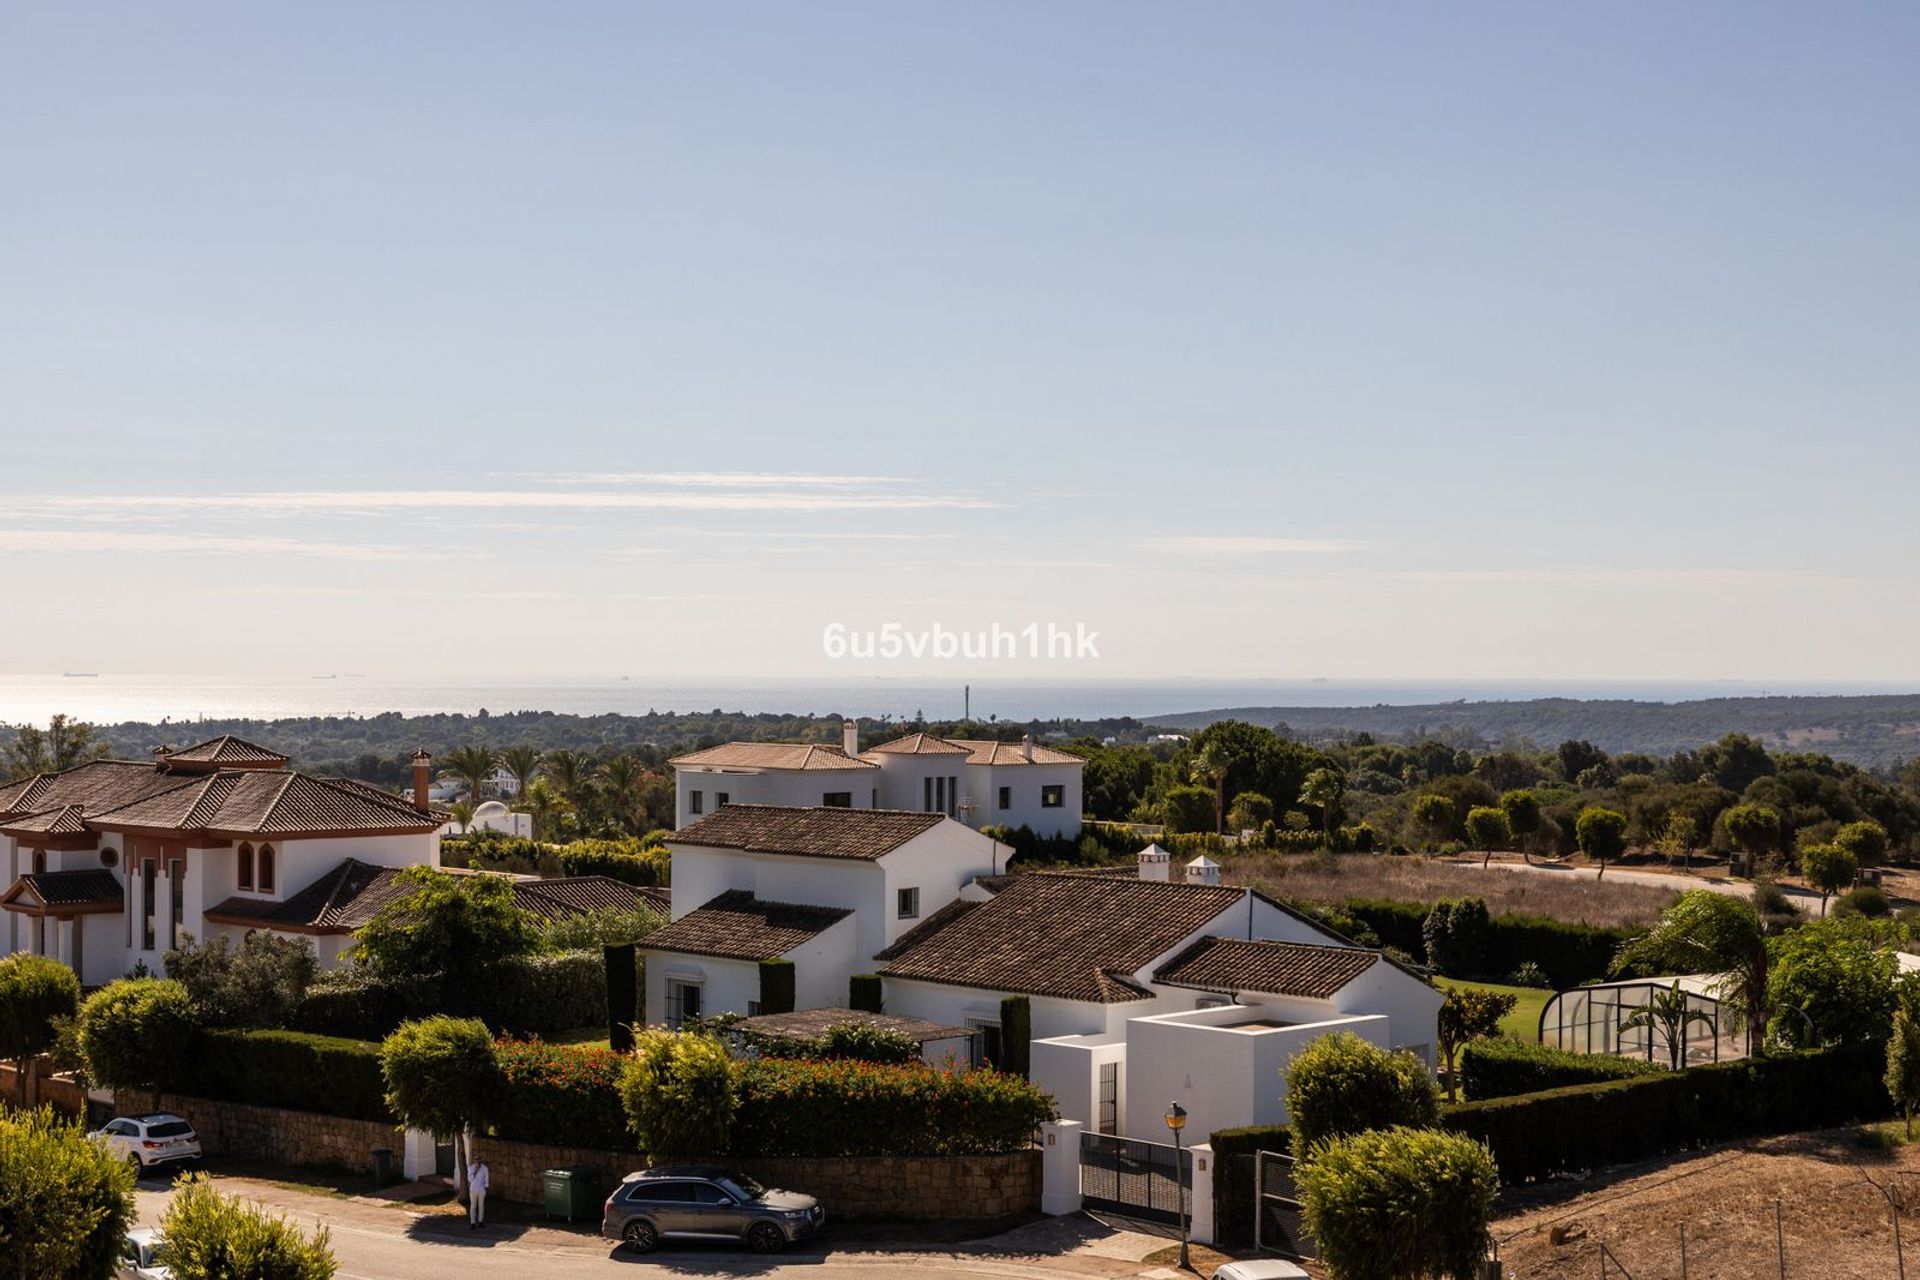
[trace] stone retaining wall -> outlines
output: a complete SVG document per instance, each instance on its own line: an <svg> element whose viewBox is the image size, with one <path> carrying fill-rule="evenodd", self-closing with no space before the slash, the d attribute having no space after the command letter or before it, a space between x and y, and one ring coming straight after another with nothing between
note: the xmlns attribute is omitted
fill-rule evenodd
<svg viewBox="0 0 1920 1280"><path fill-rule="evenodd" d="M373 1148L384 1147L394 1150L395 1169L399 1168L403 1131L382 1123L291 1110L162 1093L155 1108L153 1094L146 1090L117 1091L116 1108L123 1114L136 1114L155 1109L179 1115L195 1127L206 1155L231 1155L283 1164L369 1172Z"/></svg>
<svg viewBox="0 0 1920 1280"><path fill-rule="evenodd" d="M86 1092L70 1078L52 1075L51 1060L39 1057L29 1065L36 1078L27 1096L33 1106L48 1106L59 1113L76 1118L84 1116L86 1108ZM20 1104L21 1090L18 1071L9 1063L0 1065L0 1101L16 1106Z"/></svg>

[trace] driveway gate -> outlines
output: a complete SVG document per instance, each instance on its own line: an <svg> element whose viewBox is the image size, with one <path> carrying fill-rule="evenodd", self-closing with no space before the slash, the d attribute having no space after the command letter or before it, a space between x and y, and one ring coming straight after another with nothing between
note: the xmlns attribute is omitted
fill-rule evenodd
<svg viewBox="0 0 1920 1280"><path fill-rule="evenodd" d="M1086 1208L1159 1222L1178 1223L1182 1208L1182 1185L1191 1190L1191 1152L1166 1144L1152 1143L1109 1135L1082 1132L1080 1155L1080 1189Z"/></svg>
<svg viewBox="0 0 1920 1280"><path fill-rule="evenodd" d="M1295 1258L1317 1258L1317 1246L1306 1230L1293 1174L1293 1157L1288 1154L1260 1150L1256 1156L1256 1244L1261 1250Z"/></svg>

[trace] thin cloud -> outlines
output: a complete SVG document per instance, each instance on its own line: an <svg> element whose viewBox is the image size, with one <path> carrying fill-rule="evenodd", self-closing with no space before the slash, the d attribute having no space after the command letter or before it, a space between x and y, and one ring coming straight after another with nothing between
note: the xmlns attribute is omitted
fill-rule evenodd
<svg viewBox="0 0 1920 1280"><path fill-rule="evenodd" d="M897 477L802 473L736 472L609 472L517 473L524 477L564 484L654 484L673 487L750 489L773 488L854 488L888 486L912 486L915 481Z"/></svg>
<svg viewBox="0 0 1920 1280"><path fill-rule="evenodd" d="M158 510L205 512L234 511L289 515L293 514L469 510L516 511L609 511L634 510L808 512L893 511L984 508L994 505L980 498L959 494L764 491L738 492L503 491L499 490L385 490L381 491L302 491L208 494L62 495L28 500L18 506L54 513L140 512Z"/></svg>
<svg viewBox="0 0 1920 1280"><path fill-rule="evenodd" d="M1141 543L1151 549L1174 554L1210 556L1240 556L1274 554L1318 554L1348 552L1363 549L1373 544L1357 540L1229 536L1166 536L1143 539Z"/></svg>
<svg viewBox="0 0 1920 1280"><path fill-rule="evenodd" d="M270 537L232 537L133 530L53 529L0 529L0 551L47 553L97 553L248 556L294 556L331 559L393 561L467 558L474 553L428 550L419 548L353 544Z"/></svg>

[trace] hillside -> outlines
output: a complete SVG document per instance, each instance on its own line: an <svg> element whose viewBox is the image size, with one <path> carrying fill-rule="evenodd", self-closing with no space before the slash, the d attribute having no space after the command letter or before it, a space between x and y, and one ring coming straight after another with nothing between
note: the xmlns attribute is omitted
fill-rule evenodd
<svg viewBox="0 0 1920 1280"><path fill-rule="evenodd" d="M1639 751L1662 755L1708 743L1730 732L1750 733L1772 750L1816 750L1866 766L1883 767L1920 755L1920 695L1725 698L1669 703L1611 700L1544 699L1339 708L1270 706L1226 708L1152 717L1156 725L1183 731L1197 729L1220 719L1236 719L1271 727L1284 724L1293 734L1310 738L1363 731L1380 737L1473 733L1493 742L1515 736L1548 745L1568 739L1585 739L1610 752Z"/></svg>

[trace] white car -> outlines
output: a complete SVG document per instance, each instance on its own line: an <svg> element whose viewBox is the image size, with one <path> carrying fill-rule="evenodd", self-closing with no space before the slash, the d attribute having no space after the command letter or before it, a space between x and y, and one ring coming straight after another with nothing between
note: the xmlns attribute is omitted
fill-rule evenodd
<svg viewBox="0 0 1920 1280"><path fill-rule="evenodd" d="M1217 1268L1213 1274L1213 1280L1310 1280L1309 1273L1293 1263L1274 1259L1264 1259L1226 1263Z"/></svg>
<svg viewBox="0 0 1920 1280"><path fill-rule="evenodd" d="M174 1114L156 1113L141 1116L116 1118L90 1136L118 1158L129 1164L137 1174L153 1166L199 1159L203 1152L196 1132L188 1122Z"/></svg>
<svg viewBox="0 0 1920 1280"><path fill-rule="evenodd" d="M156 1262L156 1254L161 1240L153 1229L143 1228L131 1231L122 1246L121 1256L116 1265L114 1280L170 1280L172 1274L167 1267Z"/></svg>

